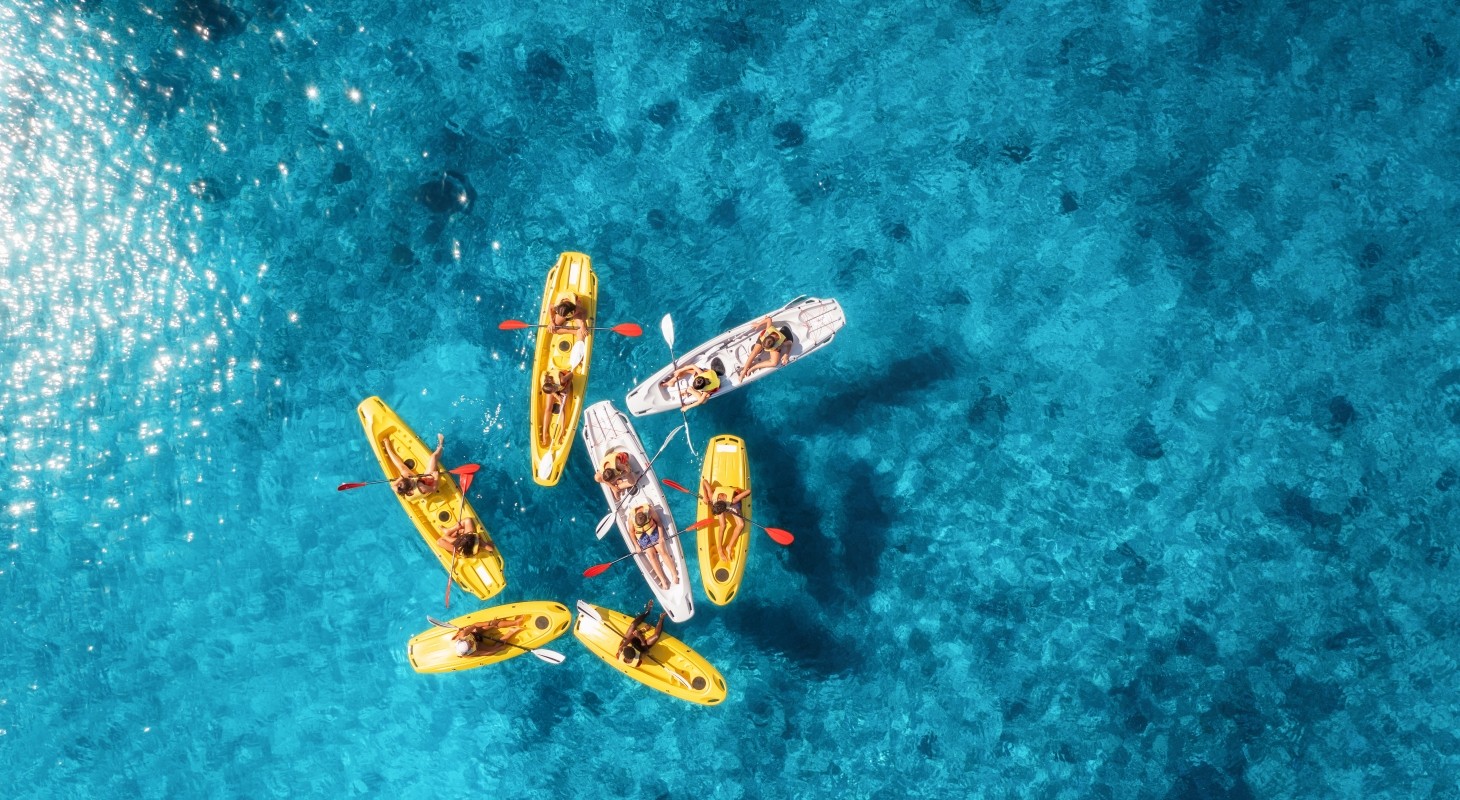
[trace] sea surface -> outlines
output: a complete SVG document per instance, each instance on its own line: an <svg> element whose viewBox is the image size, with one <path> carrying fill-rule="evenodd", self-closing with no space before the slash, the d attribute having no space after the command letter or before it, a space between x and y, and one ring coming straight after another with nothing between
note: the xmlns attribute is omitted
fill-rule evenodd
<svg viewBox="0 0 1460 800"><path fill-rule="evenodd" d="M695 1L3 0L0 13L0 779L7 797L1029 798L1127 800L1460 798L1460 353L1460 5L1444 2ZM592 537L605 508L580 442L558 487L533 485L527 456L529 333L498 331L502 319L534 319L546 269L567 249L593 256L604 323L640 322L646 335L597 339L588 400L616 399L670 359L657 322L671 312L680 351L803 294L839 299L850 323L826 351L688 414L696 449L722 431L748 440L758 520L797 535L785 549L757 533L741 597L669 629L722 670L731 692L721 707L692 707L627 680L566 636L561 667L526 657L462 674L415 675L404 646L427 622L483 606L458 589L443 609L444 574L385 488L335 489L381 475L353 408L379 394L425 437L444 432L448 463L482 463L470 496L506 556L508 585L495 601L583 599L633 613L649 593L627 564L590 580L581 571L624 552L616 536ZM700 465L679 439L656 465L662 476L694 482ZM651 451L681 420L663 414L636 421Z"/></svg>

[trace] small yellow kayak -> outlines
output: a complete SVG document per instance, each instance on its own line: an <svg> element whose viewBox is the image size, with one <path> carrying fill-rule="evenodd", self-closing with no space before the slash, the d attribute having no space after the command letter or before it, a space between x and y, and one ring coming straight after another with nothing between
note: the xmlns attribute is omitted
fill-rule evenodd
<svg viewBox="0 0 1460 800"><path fill-rule="evenodd" d="M526 653L528 649L542 647L565 633L572 621L572 612L560 603L545 601L529 601L508 604L481 610L454 619L449 622L458 628L495 619L506 619L527 614L526 629L504 640L520 647L505 647L501 652L485 656L463 657L457 655L453 641L454 630L434 626L412 638L408 644L408 660L417 673L441 673L465 670L505 661Z"/></svg>
<svg viewBox="0 0 1460 800"><path fill-rule="evenodd" d="M579 614L574 627L574 634L590 651L625 675L658 691L689 702L704 705L717 705L725 699L727 693L724 679L715 667L678 639L665 634L645 653L640 666L634 667L617 658L619 643L633 618L613 610L578 601Z"/></svg>
<svg viewBox="0 0 1460 800"><path fill-rule="evenodd" d="M590 257L582 253L564 252L548 274L542 301L530 387L530 449L534 482L544 486L553 486L558 482L571 449L585 394L591 357L596 310L597 279L592 269ZM573 294L586 309L586 324L589 328L581 344L575 332L552 333L549 328L553 306L566 294ZM542 429L545 403L548 397L541 389L544 374L548 369L569 371L573 375L566 408L551 416L545 435Z"/></svg>
<svg viewBox="0 0 1460 800"><path fill-rule="evenodd" d="M395 495L420 534L444 568L452 572L458 585L484 601L505 589L504 565L500 554L483 546L471 557L456 557L453 570L453 554L437 542L443 533L457 524L459 508L462 518L473 519L485 545L492 541L489 533L469 503L464 503L452 475L444 470L438 477L438 489L430 495L405 497L400 495L388 484L385 490ZM431 450L379 397L370 397L359 404L357 411L363 427L387 479L392 481L401 476L384 450L384 441L389 438L396 453L414 469L423 469L428 462Z"/></svg>
<svg viewBox="0 0 1460 800"><path fill-rule="evenodd" d="M740 512L746 520L744 529L733 547L729 562L719 557L721 546L728 538L732 529L727 525L724 531L718 520L698 530L698 561L705 591L712 603L727 605L738 593L746 565L750 538L751 496L740 502ZM722 490L731 497L740 490L750 489L749 465L744 441L737 437L723 434L712 438L705 454L701 480L709 482L712 494L716 496ZM714 518L697 487L697 522ZM727 515L733 521L733 515Z"/></svg>

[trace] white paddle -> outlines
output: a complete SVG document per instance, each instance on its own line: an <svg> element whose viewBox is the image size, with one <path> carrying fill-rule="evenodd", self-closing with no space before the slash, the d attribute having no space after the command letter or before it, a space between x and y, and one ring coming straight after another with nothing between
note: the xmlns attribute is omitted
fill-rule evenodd
<svg viewBox="0 0 1460 800"><path fill-rule="evenodd" d="M527 651L546 663L557 665L563 663L565 657L562 653L544 648L529 648L504 640L483 635L489 640ZM448 629L461 630L461 627L427 616L428 621L435 626Z"/></svg>
<svg viewBox="0 0 1460 800"><path fill-rule="evenodd" d="M662 335L668 347L671 357L671 375L678 369L677 360L674 354L674 342L675 336L672 318L670 314L666 314L662 319L660 325ZM686 433L687 444L693 456L697 459L698 455L693 446L692 437L688 428L687 414L684 408L683 394L677 380L674 387L680 396L680 408Z"/></svg>

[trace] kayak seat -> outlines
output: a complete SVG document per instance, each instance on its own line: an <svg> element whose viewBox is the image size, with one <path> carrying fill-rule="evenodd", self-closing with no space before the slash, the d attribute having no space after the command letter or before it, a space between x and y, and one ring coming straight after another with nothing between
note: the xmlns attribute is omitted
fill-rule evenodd
<svg viewBox="0 0 1460 800"><path fill-rule="evenodd" d="M726 371L724 364L720 357L715 357L710 364L711 367L714 372L723 377Z"/></svg>

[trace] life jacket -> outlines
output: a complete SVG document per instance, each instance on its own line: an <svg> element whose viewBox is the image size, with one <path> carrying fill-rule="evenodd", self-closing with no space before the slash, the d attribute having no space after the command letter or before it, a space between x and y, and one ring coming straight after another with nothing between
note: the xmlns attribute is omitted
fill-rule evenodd
<svg viewBox="0 0 1460 800"><path fill-rule="evenodd" d="M634 512L634 516L631 517L633 527L636 533L643 534L653 530L655 526L655 521L652 512L650 512L644 524L639 524L637 520L637 512Z"/></svg>
<svg viewBox="0 0 1460 800"><path fill-rule="evenodd" d="M706 369L701 371L696 374L695 378L705 378L707 383L703 388L697 390L712 394L720 388L720 375L714 371Z"/></svg>

